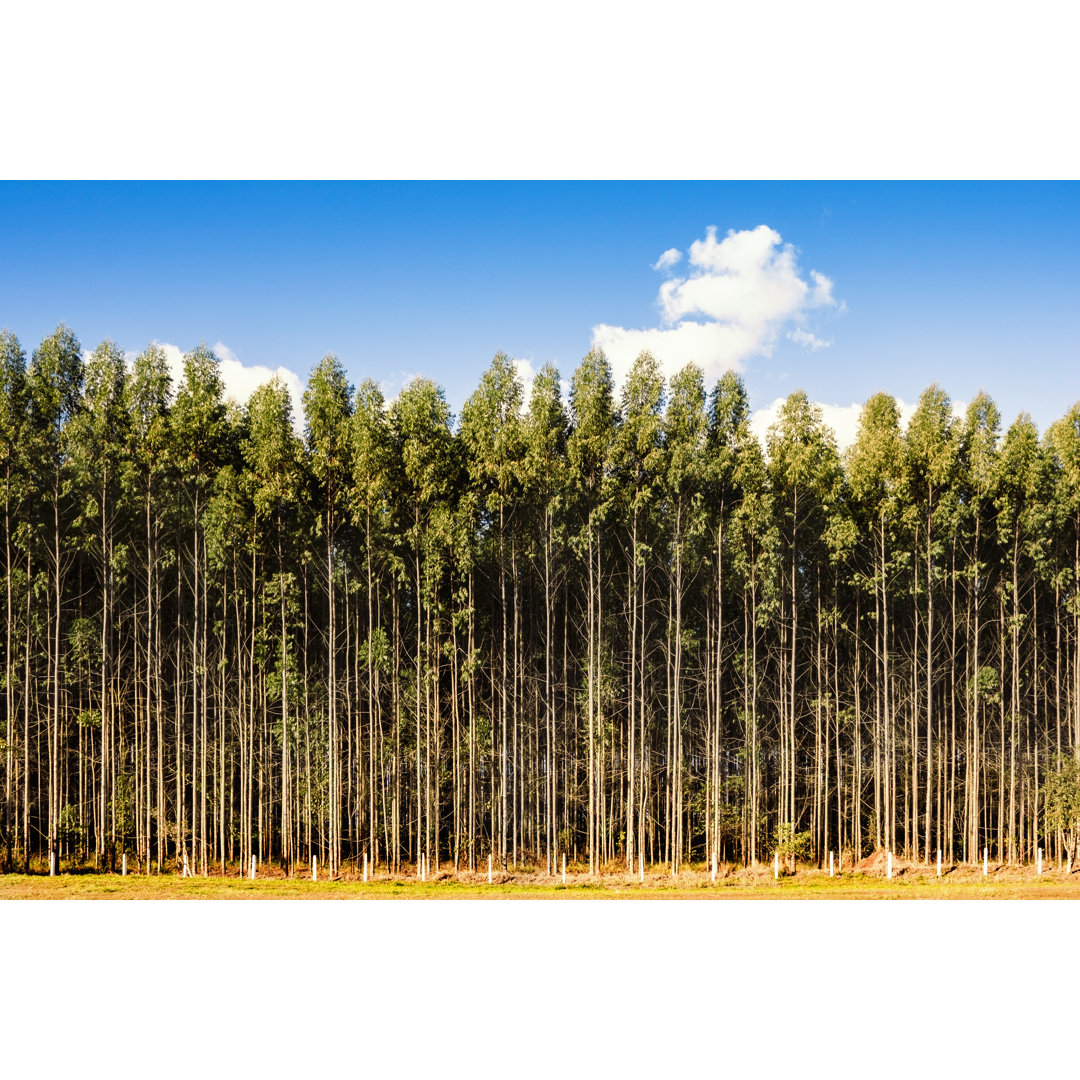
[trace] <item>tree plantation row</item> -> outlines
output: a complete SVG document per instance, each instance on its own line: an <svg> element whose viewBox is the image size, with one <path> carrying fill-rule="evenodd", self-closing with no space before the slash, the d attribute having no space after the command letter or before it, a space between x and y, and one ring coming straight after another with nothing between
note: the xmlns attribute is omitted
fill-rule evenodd
<svg viewBox="0 0 1080 1080"><path fill-rule="evenodd" d="M338 871L346 861L468 869L581 859L590 867L720 860L857 857L883 847L916 861L996 859L1006 863L1074 857L1080 705L1080 405L1041 436L1025 414L1004 432L996 406L981 393L958 420L941 388L927 388L905 430L894 399L878 393L865 404L856 442L844 455L803 392L790 395L762 447L750 429L746 390L733 373L708 388L693 364L665 383L657 360L643 353L618 389L604 354L590 352L564 386L551 365L539 372L527 401L511 360L497 355L455 422L439 387L417 377L389 405L372 379L353 389L333 355L315 367L304 395L305 437L294 434L289 393L277 379L259 388L243 410L225 402L218 358L203 345L186 355L181 385L171 387L165 353L153 344L130 365L110 341L85 358L74 334L62 325L27 356L11 332L0 334L0 480L3 502L2 686L3 856L8 870L46 856L103 863L126 851L144 868L247 866L251 858Z"/></svg>

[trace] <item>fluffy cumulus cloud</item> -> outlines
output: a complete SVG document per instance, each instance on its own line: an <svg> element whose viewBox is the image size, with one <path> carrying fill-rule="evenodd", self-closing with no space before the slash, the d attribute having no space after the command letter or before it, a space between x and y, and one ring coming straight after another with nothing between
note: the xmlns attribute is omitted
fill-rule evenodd
<svg viewBox="0 0 1080 1080"><path fill-rule="evenodd" d="M279 377L289 391L293 409L293 425L298 433L303 431L304 419L302 403L304 383L296 373L283 366L272 369L264 365L247 365L241 362L228 346L218 341L211 348L221 362L220 372L224 389L224 397L242 406L247 402L254 390L275 376ZM168 361L174 395L184 378L184 352L175 345L158 342Z"/></svg>
<svg viewBox="0 0 1080 1080"><path fill-rule="evenodd" d="M705 238L697 240L689 248L687 274L669 277L660 287L658 297L661 326L636 330L601 323L592 329L592 346L602 348L610 359L617 382L621 382L640 350L650 349L669 376L690 361L698 362L710 380L727 370L741 370L748 357L769 354L783 329L791 325L790 340L814 350L829 345L805 329L803 323L814 310L837 307L832 280L814 269L804 276L798 265L795 249L770 227L763 225L751 230L731 231L718 241L715 227L708 227ZM681 261L682 254L674 248L662 253L653 268L667 272Z"/></svg>

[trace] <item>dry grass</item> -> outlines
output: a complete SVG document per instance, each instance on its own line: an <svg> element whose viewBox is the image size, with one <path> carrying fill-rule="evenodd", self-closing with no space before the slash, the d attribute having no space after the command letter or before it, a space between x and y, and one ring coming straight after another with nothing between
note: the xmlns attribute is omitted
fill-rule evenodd
<svg viewBox="0 0 1080 1080"><path fill-rule="evenodd" d="M771 867L745 868L721 866L715 883L703 866L689 867L674 878L668 873L647 873L644 882L614 866L591 876L584 867L568 868L566 884L542 871L496 872L489 886L486 872L438 873L421 883L413 874L393 878L381 873L365 884L352 872L338 880L313 882L305 875L286 877L278 868L263 868L255 881L240 876L238 868L226 876L218 872L208 877L184 878L174 874L63 873L53 879L44 874L0 874L0 899L344 899L385 898L436 899L473 898L766 899L993 899L1080 898L1080 874L1066 874L1063 868L1045 867L1041 877L1031 868L994 866L984 878L981 865L946 867L938 879L935 868L897 862L892 880L879 873L839 873L831 879L826 870L800 869L796 874L773 879Z"/></svg>

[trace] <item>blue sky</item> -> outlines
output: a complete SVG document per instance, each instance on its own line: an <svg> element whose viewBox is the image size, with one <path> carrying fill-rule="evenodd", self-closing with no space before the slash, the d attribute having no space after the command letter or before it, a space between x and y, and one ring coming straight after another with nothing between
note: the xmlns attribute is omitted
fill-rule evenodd
<svg viewBox="0 0 1080 1080"><path fill-rule="evenodd" d="M567 378L595 340L615 356L649 343L670 369L691 357L706 366L710 383L725 366L741 370L756 410L801 386L815 401L849 410L825 414L840 428L855 423L851 407L881 388L910 404L932 380L962 403L982 387L997 400L1006 424L1026 408L1042 429L1080 397L1080 187L1073 183L455 183L0 184L0 323L15 331L28 351L62 319L89 349L107 337L136 352L153 339L186 350L202 340L225 347L240 395L269 371L283 367L303 380L326 351L338 354L354 382L373 376L392 394L413 373L437 379L457 412L496 351L503 350L534 369L551 360ZM694 332L672 337L681 322Z"/></svg>

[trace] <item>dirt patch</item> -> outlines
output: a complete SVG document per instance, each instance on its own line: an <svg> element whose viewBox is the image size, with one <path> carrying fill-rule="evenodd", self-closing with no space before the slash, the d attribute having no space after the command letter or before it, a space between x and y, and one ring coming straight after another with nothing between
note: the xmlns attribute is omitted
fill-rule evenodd
<svg viewBox="0 0 1080 1080"><path fill-rule="evenodd" d="M760 880L766 878L772 878L774 872L771 864L759 863L755 865L750 865L736 871L731 875L734 877L755 880Z"/></svg>
<svg viewBox="0 0 1080 1080"><path fill-rule="evenodd" d="M884 849L878 849L857 863L854 868L854 872L882 876L887 876L889 871L889 853ZM894 877L904 874L916 873L920 868L915 864L904 860L892 853L892 873Z"/></svg>

